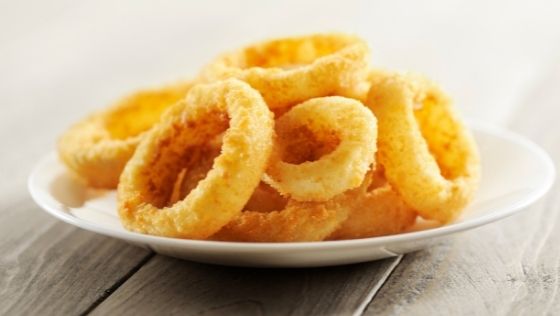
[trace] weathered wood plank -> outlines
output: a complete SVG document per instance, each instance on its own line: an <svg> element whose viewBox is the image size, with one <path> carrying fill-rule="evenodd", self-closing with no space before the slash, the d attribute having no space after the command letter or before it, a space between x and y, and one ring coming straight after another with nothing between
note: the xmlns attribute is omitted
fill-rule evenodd
<svg viewBox="0 0 560 316"><path fill-rule="evenodd" d="M413 314L418 315L451 315L455 314L482 315L534 315L557 314L560 310L560 222L560 185L557 181L550 193L541 201L523 213L508 219L459 236L440 246L405 256L403 260L366 310L367 315ZM550 74L525 101L525 106L520 108L511 124L512 128L530 137L543 146L552 156L557 168L560 169L560 137L558 133L558 120L560 116L560 93L558 86L560 79L560 62Z"/></svg>
<svg viewBox="0 0 560 316"><path fill-rule="evenodd" d="M152 255L149 251L134 247L122 242L84 231L58 221L39 210L26 194L11 203L4 201L0 214L0 315L57 315L80 314L96 304L113 291L116 285L120 285L129 274L133 272Z"/></svg>
<svg viewBox="0 0 560 316"><path fill-rule="evenodd" d="M173 314L198 315L230 315L234 314L251 315L290 315L336 315L356 312L360 314L364 307L363 303L368 302L398 262L399 257L371 263L327 268L303 269L270 269L236 268L193 263L160 256L156 256L95 310L93 315L131 315L146 314L162 315Z"/></svg>

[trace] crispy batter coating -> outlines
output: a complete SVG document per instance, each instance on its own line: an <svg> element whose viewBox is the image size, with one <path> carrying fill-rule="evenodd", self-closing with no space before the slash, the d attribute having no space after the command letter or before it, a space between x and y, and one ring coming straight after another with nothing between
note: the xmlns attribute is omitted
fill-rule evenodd
<svg viewBox="0 0 560 316"><path fill-rule="evenodd" d="M367 80L369 63L369 49L367 43L358 37L344 34L333 33L275 39L251 45L233 52L222 55L204 69L201 74L202 80L210 81L223 78L234 77L247 82L261 93L272 110L293 105L315 97L335 95L357 98L362 98L366 95L369 84Z"/></svg>
<svg viewBox="0 0 560 316"><path fill-rule="evenodd" d="M480 164L478 150L469 130L463 125L452 106L451 100L444 94L436 84L418 76L394 74L380 78L373 83L368 96L367 104L378 118L379 130L378 144L379 150L379 161L385 168L387 180L402 196L406 203L418 211L422 217L446 223L456 218L464 207L470 202L477 187L480 175Z"/></svg>
<svg viewBox="0 0 560 316"><path fill-rule="evenodd" d="M344 206L349 209L349 213L348 217L342 224L328 239L348 239L363 238L379 236L399 233L412 226L415 222L418 213L408 206L390 184L385 180L384 175L383 168L378 165L378 169L369 172L361 186L344 194L346 199Z"/></svg>
<svg viewBox="0 0 560 316"><path fill-rule="evenodd" d="M258 242L296 242L363 238L400 233L411 227L419 216L437 223L446 223L455 219L472 199L480 179L480 160L477 147L468 129L462 124L449 99L436 84L420 76L399 74L370 66L370 51L366 42L358 37L339 33L327 33L274 39L253 44L219 56L202 70L196 80L157 89L137 92L110 107L79 122L65 132L58 142L59 157L70 170L92 187L112 189L117 187L118 211L123 227L140 233L181 238Z"/></svg>
<svg viewBox="0 0 560 316"><path fill-rule="evenodd" d="M231 79L210 84L194 86L184 100L170 108L164 115L160 123L147 133L123 171L118 188L118 204L120 217L126 229L149 234L184 238L203 239L212 235L239 214L259 182L271 152L273 140L273 116L258 92L245 83L235 79ZM203 146L224 131L221 152L213 161L212 168L186 197L170 206L166 205L171 197L176 177L187 163L194 150Z"/></svg>
<svg viewBox="0 0 560 316"><path fill-rule="evenodd" d="M262 242L283 242L306 241L320 241L324 239L337 229L340 225L347 217L348 213L347 209L339 205L338 200L334 200L329 202L300 202L293 200L289 200L283 209L268 212L258 211L244 211L230 222L215 235L211 238L218 240Z"/></svg>
<svg viewBox="0 0 560 316"><path fill-rule="evenodd" d="M79 122L70 128L63 134L58 143L59 156L69 169L85 181L90 187L113 189L117 187L119 177L126 163L132 155L144 132L150 129L159 119L162 113L169 107L185 96L192 85L191 81L157 89L137 92L123 99L114 105Z"/></svg>
<svg viewBox="0 0 560 316"><path fill-rule="evenodd" d="M294 107L276 121L277 144L263 180L284 195L299 201L325 201L348 190L359 186L375 158L377 130L375 117L362 103L356 100L342 97L323 97L309 100ZM292 152L291 148L298 148L302 150L313 147L304 145L297 142L301 137L293 133L300 131L303 126L314 134L327 138L335 137L338 142L335 149L315 161L306 161L302 163L292 163L282 158L285 152Z"/></svg>

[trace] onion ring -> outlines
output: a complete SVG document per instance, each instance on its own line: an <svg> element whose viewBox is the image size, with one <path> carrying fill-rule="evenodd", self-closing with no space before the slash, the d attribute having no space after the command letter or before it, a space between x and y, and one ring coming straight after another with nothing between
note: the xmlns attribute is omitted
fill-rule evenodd
<svg viewBox="0 0 560 316"><path fill-rule="evenodd" d="M369 172L361 186L344 194L345 196L345 206L350 209L348 217L341 225L328 239L348 239L363 238L394 234L401 232L410 227L414 224L417 216L417 212L408 206L390 184L386 182L383 173L383 169L378 163L378 168L374 171Z"/></svg>
<svg viewBox="0 0 560 316"><path fill-rule="evenodd" d="M241 212L217 233L209 238L215 240L265 242L318 241L322 240L333 233L347 217L348 210L339 206L340 199L328 203L316 202L299 202L282 197L277 191L262 181L255 190ZM185 167L185 171L177 178L172 198L171 203L188 195L202 177L212 166L212 162L219 153L219 146L213 145L201 147ZM320 143L313 143L313 147L321 151ZM305 159L305 157L300 157L296 159Z"/></svg>
<svg viewBox="0 0 560 316"><path fill-rule="evenodd" d="M273 140L273 116L259 93L247 84L235 79L204 85L197 85L191 89L184 100L170 108L159 122L143 139L122 173L118 187L118 204L121 221L127 229L149 234L183 238L204 239L212 235L239 214L259 182L271 153ZM185 198L167 207L173 190L175 178L196 147L202 146L225 130L220 154L213 161L212 169L208 173Z"/></svg>
<svg viewBox="0 0 560 316"><path fill-rule="evenodd" d="M210 81L232 77L248 82L251 86L260 91L270 108L274 110L299 103L311 98L334 95L356 98L362 98L366 95L369 84L367 80L369 63L369 49L367 43L357 37L343 34L315 34L317 35L277 39L251 45L234 52L222 55L204 69L201 74L202 80Z"/></svg>
<svg viewBox="0 0 560 316"><path fill-rule="evenodd" d="M294 107L276 121L277 143L263 180L283 195L299 201L325 201L350 189L358 187L375 159L377 130L376 129L376 120L372 113L359 101L342 97L323 97L309 100ZM293 133L300 133L302 127L314 134L335 135L339 142L334 150L315 161L308 161L298 164L284 161L282 155L286 152L285 147L295 140L299 139L298 135ZM298 143L299 148L307 147Z"/></svg>
<svg viewBox="0 0 560 316"><path fill-rule="evenodd" d="M280 210L266 212L260 211L244 211L225 226L215 235L211 238L217 240L239 241L266 242L321 241L334 232L347 217L348 213L347 209L339 206L337 202L300 202L293 200L289 200L284 208Z"/></svg>
<svg viewBox="0 0 560 316"><path fill-rule="evenodd" d="M117 187L119 177L126 163L132 155L144 132L150 129L159 119L164 110L185 96L192 85L191 81L162 88L138 92L123 99L116 104L77 123L64 133L58 143L58 150L60 158L70 170L92 187L112 189Z"/></svg>
<svg viewBox="0 0 560 316"><path fill-rule="evenodd" d="M377 81L370 89L367 104L375 114L379 123L379 161L385 168L387 179L400 194L408 205L416 209L422 217L445 223L454 219L472 198L477 187L480 175L480 162L477 146L469 131L465 128L452 107L450 99L433 83L421 77L411 76L393 75Z"/></svg>

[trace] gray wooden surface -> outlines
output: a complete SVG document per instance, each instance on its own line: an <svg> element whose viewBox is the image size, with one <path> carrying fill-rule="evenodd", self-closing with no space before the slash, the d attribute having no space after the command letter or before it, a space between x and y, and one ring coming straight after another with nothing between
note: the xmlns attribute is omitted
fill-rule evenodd
<svg viewBox="0 0 560 316"><path fill-rule="evenodd" d="M54 219L36 207L27 192L26 179L35 162L54 147L55 138L72 122L132 88L181 77L194 71L213 54L247 41L268 36L338 28L359 32L373 44L375 61L390 67L420 70L441 81L455 97L463 112L509 128L527 136L549 151L560 170L560 23L558 17L558 2L541 1L531 6L510 2L467 1L459 6L453 2L408 3L404 11L398 3L381 5L371 1L323 5L326 1L297 4L299 11L281 11L280 4L258 6L256 0L247 5L260 13L223 1L195 5L180 1L159 6L132 0L118 8L113 1L74 2L63 0L40 2L23 0L0 6L0 231L0 315L149 315L153 314L220 315L242 314L347 315L560 315L560 186L558 182L545 198L521 214L451 238L431 248L393 259L347 266L300 270L231 268L193 263L160 256L116 240L77 229ZM324 9L325 19L309 20L320 4ZM277 12L293 13L292 24L276 18ZM219 18L206 16L219 6ZM201 28L222 23L229 27Z"/></svg>

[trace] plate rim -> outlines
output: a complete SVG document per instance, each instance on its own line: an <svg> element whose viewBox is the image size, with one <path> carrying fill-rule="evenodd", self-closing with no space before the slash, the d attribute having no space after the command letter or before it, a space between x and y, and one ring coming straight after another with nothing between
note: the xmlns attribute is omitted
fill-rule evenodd
<svg viewBox="0 0 560 316"><path fill-rule="evenodd" d="M508 207L502 207L488 214L458 223L453 223L435 228L425 230L382 236L357 239L302 242L241 242L183 239L143 234L124 230L120 231L98 224L81 219L59 208L42 198L46 193L39 189L37 184L43 165L50 163L58 155L54 150L42 157L34 166L28 178L27 184L31 197L38 206L52 216L64 222L89 231L112 237L142 243L146 245L153 244L171 246L188 247L192 249L244 251L253 250L283 251L288 250L308 250L312 248L317 250L334 249L350 247L365 247L386 246L397 243L429 239L473 229L516 214L543 197L550 189L554 183L556 172L554 163L546 151L528 138L505 128L475 120L467 120L469 127L477 131L499 137L522 147L533 153L540 160L547 172L545 178L536 189L529 193L527 197Z"/></svg>

